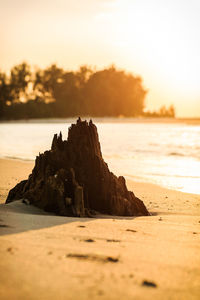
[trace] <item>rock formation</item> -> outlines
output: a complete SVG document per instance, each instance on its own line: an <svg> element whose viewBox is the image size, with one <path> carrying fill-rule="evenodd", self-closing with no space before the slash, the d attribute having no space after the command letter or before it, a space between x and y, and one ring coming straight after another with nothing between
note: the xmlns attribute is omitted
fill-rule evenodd
<svg viewBox="0 0 200 300"><path fill-rule="evenodd" d="M68 139L63 141L62 134L58 136L55 133L52 143L51 150L45 152L36 157L35 165L28 179L20 182L9 192L6 203L20 199L27 199L32 204L49 212L53 212L59 215L68 216L87 216L91 214L95 211L106 214L124 216L150 215L141 200L136 197L132 192L128 191L126 185L124 177L116 177L109 169L107 165L103 160L96 126L91 122L83 121L79 118L76 123L69 128Z"/></svg>

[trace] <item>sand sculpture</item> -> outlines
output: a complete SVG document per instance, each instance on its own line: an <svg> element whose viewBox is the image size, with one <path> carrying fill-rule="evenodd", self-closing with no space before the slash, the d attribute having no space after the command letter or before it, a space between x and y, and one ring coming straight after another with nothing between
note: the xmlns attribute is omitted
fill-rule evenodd
<svg viewBox="0 0 200 300"><path fill-rule="evenodd" d="M120 176L116 177L113 173L109 171L108 165L104 162L102 155L96 126L91 122L83 121L79 118L76 124L72 124L69 130L67 140L62 141L62 133L58 137L55 133L52 143L51 150L45 152L36 157L35 165L28 179L20 182L9 192L6 203L21 199L46 211L65 216L81 216L79 217L90 216L96 212L113 215L124 216L150 215L142 201L135 196L133 192L128 191L126 185L124 177Z"/></svg>

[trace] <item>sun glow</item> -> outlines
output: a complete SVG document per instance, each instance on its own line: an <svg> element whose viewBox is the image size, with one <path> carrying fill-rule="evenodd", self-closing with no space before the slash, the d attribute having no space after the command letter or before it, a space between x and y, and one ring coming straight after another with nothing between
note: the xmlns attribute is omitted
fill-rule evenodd
<svg viewBox="0 0 200 300"><path fill-rule="evenodd" d="M8 70L14 65L25 60L31 64L45 67L55 62L62 67L70 69L75 69L84 64L99 68L106 67L113 63L118 67L140 75L144 81L144 86L148 89L147 100L148 109L156 109L163 105L175 104L178 116L200 116L200 82L199 78L200 60L200 36L199 32L200 24L199 14L200 10L200 0L133 0L91 0L79 1L59 0L58 5L48 0L31 0L27 2L20 0L13 4L11 0L0 2L0 28L4 28L0 37L1 48L0 67Z"/></svg>
<svg viewBox="0 0 200 300"><path fill-rule="evenodd" d="M197 24L195 24L195 12L187 10L187 3L180 6L179 0L174 3L169 1L168 5L163 5L162 1L147 1L143 0L139 1L119 0L112 4L112 9L109 13L101 14L101 19L105 22L109 20L112 26L108 27L111 32L112 39L109 41L120 54L124 63L128 66L134 69L140 69L149 87L155 86L160 95L157 99L153 98L156 94L154 91L150 96L150 102L158 103L163 99L166 103L166 92L168 101L172 103L176 98L177 104L181 102L182 104L190 98L198 111L198 116L200 113L200 93L198 69L197 65L200 65L198 54L200 46L200 40L197 36ZM161 93L163 96L161 100Z"/></svg>

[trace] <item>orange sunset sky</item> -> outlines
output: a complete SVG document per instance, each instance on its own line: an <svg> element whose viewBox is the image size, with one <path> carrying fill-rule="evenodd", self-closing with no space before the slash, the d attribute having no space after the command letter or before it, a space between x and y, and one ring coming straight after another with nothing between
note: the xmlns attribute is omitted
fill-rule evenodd
<svg viewBox="0 0 200 300"><path fill-rule="evenodd" d="M178 117L200 117L200 0L80 0L59 0L55 1L45 0L0 0L0 69L7 72L13 65L26 61L34 66L46 67L52 63L56 63L61 67L74 70L85 63L98 69L106 67L114 63L118 68L122 68L139 75L143 78L144 85L148 90L146 101L147 109L157 109L162 105L175 104Z"/></svg>

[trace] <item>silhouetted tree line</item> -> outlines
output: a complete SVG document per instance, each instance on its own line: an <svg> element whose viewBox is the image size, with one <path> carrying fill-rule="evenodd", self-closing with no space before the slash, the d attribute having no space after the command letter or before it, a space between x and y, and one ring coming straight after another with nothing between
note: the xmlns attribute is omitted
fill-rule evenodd
<svg viewBox="0 0 200 300"><path fill-rule="evenodd" d="M13 67L8 75L0 71L0 119L18 119L41 118L52 118L82 116L93 116L97 117L108 116L113 117L121 115L128 117L138 116L144 114L144 100L147 92L142 85L142 79L122 70L117 70L114 66L98 71L93 70L87 66L81 66L78 71L67 71L58 67L54 64L45 69L37 69L33 72L30 66L25 62Z"/></svg>
<svg viewBox="0 0 200 300"><path fill-rule="evenodd" d="M144 118L145 117L162 118L174 118L175 116L175 109L173 105L171 105L167 108L166 106L161 106L161 108L157 111L148 111L143 113Z"/></svg>

